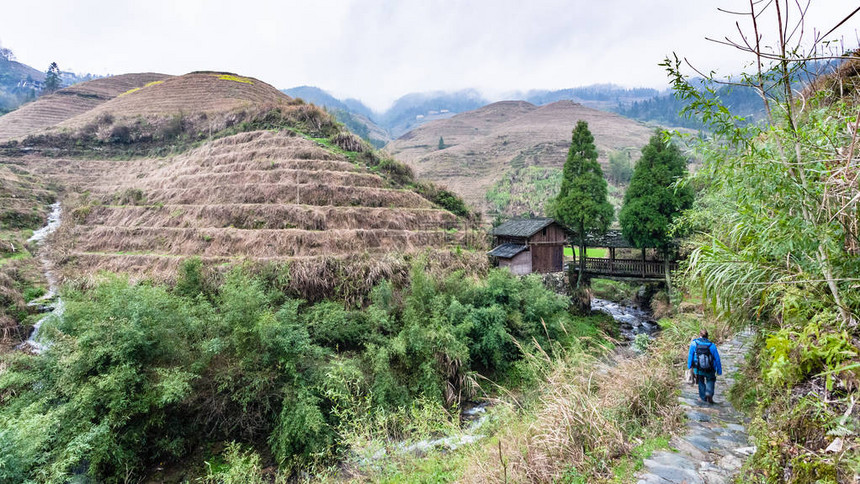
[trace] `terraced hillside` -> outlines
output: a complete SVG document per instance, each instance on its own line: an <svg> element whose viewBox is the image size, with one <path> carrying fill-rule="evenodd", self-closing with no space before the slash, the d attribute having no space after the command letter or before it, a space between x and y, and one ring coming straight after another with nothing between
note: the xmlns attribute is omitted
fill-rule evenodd
<svg viewBox="0 0 860 484"><path fill-rule="evenodd" d="M559 189L561 171L570 142L571 130L578 120L587 120L600 155L599 159L605 166L611 151L627 152L634 159L653 133L652 128L612 113L592 109L570 101L561 101L542 106L536 106L524 101L505 101L496 103L443 120L433 121L409 132L386 146L387 150L398 159L410 165L419 177L448 186L473 206L486 212L516 215L529 211L540 213L546 200ZM443 148L438 147L440 138L445 142Z"/></svg>
<svg viewBox="0 0 860 484"><path fill-rule="evenodd" d="M162 81L170 76L153 73L141 73L115 76L96 80L69 87L43 97L16 110L0 117L0 141L18 138L41 132L79 115L90 111L96 107L130 90L139 88L149 83Z"/></svg>
<svg viewBox="0 0 860 484"><path fill-rule="evenodd" d="M284 102L288 102L290 98L268 84L259 80L227 73L211 72L196 72L180 76L166 78L140 86L133 87L121 93L109 101L57 125L58 130L79 128L110 116L116 120L161 117L168 114L196 114L229 112L238 109Z"/></svg>
<svg viewBox="0 0 860 484"><path fill-rule="evenodd" d="M33 174L67 189L63 201L67 215L54 239L62 274L67 278L91 275L104 270L160 279L173 279L180 262L197 256L208 264L261 263L289 264L296 290L309 298L333 291L343 280L325 271L360 271L370 284L382 277L403 277L410 256L429 250L439 257L448 258L451 249L469 243L463 220L412 190L394 187L391 181L342 155L292 132L253 131L222 138L170 159L142 159L133 161L49 160L34 157L24 161Z"/></svg>
<svg viewBox="0 0 860 484"><path fill-rule="evenodd" d="M51 119L68 118L29 137L0 145L0 345L25 338L35 317L25 303L50 288L42 272L48 267L59 282L87 281L104 271L163 281L175 280L185 260L199 259L206 275L215 283L232 267L243 265L281 280L284 292L310 301L332 298L359 303L381 279L404 283L415 260L422 260L430 270L482 272L486 267L482 238L460 200L430 184L416 182L406 166L380 156L321 109L292 99L263 82L231 74L204 72L153 80L147 75L117 76L111 84L101 80L76 85L77 93L90 93L100 104L70 118L66 115L85 106L81 103ZM26 241L43 224L54 200L62 205L61 225L41 247ZM31 114L46 113L56 102L34 102ZM50 124L48 114L30 126Z"/></svg>

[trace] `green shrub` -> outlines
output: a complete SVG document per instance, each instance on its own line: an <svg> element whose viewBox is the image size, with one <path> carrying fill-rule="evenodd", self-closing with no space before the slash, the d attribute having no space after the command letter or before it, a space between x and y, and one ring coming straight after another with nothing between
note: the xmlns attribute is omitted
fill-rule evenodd
<svg viewBox="0 0 860 484"><path fill-rule="evenodd" d="M202 268L202 261L198 256L185 261L180 265L178 278L174 288L174 292L179 295L187 297L194 297L205 292L203 281Z"/></svg>
<svg viewBox="0 0 860 484"><path fill-rule="evenodd" d="M40 287L26 287L23 292L22 295L25 301L31 301L38 298L43 296L46 292L44 288Z"/></svg>
<svg viewBox="0 0 860 484"><path fill-rule="evenodd" d="M368 307L345 309L342 302L307 303L283 295L279 269L255 278L238 269L226 274L220 288L210 287L198 258L183 262L173 289L111 278L86 291L65 290L66 314L42 326L53 345L39 357L15 352L1 358L0 387L0 480L66 482L79 472L98 482L114 482L140 474L158 462L185 459L201 440L246 442L263 447L285 471L317 463L325 465L340 457L356 435L376 425L373 438L410 438L458 422L445 410L476 393L476 371L496 379L515 379L525 348L537 342L548 352L578 336L597 335L591 319L576 319L567 314L567 300L545 289L538 277L517 278L506 271L492 271L483 282L455 274L441 281L432 277L416 262L408 285L399 289L386 281L373 289ZM227 449L228 470L210 468L208 482L230 482L258 473L259 459L235 445Z"/></svg>
<svg viewBox="0 0 860 484"><path fill-rule="evenodd" d="M264 484L268 482L263 476L260 456L252 450L243 450L241 445L235 442L231 442L226 448L224 452L224 465L217 469L213 469L213 466L207 462L207 474L203 481L208 484Z"/></svg>

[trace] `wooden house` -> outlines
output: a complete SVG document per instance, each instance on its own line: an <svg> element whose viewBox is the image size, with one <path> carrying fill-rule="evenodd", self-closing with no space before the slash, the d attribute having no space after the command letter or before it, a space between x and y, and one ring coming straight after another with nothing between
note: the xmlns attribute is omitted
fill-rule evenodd
<svg viewBox="0 0 860 484"><path fill-rule="evenodd" d="M539 273L559 272L563 270L563 252L568 236L566 230L551 218L531 218L529 219L515 219L504 223L493 229L494 247L488 254L496 258L500 267L509 267L514 274L522 275L534 272Z"/></svg>

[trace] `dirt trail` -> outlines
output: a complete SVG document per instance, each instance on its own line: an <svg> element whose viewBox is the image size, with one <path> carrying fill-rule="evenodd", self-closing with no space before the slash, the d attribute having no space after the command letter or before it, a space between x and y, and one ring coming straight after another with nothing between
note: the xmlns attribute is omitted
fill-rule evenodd
<svg viewBox="0 0 860 484"><path fill-rule="evenodd" d="M714 399L716 403L711 405L699 401L697 386L683 384L679 400L687 419L685 432L671 440L670 445L674 451L658 451L644 461L644 468L639 477L638 484L663 484L667 483L710 484L730 483L745 459L756 450L749 442L745 425L747 419L727 401L727 393L734 381L734 376L744 357L752 340L752 332L745 331L735 335L731 340L719 346L723 375L718 377Z"/></svg>

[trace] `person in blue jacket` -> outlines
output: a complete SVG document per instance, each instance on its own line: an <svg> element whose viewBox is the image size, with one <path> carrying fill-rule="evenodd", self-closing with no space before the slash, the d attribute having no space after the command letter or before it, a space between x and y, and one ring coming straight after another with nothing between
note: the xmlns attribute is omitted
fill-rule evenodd
<svg viewBox="0 0 860 484"><path fill-rule="evenodd" d="M699 396L701 400L713 404L714 402L713 397L715 388L716 376L722 374L721 361L716 345L708 340L708 331L704 329L700 333L700 338L694 339L691 343L689 350L687 367L692 369L695 374L698 385Z"/></svg>

